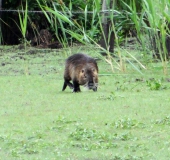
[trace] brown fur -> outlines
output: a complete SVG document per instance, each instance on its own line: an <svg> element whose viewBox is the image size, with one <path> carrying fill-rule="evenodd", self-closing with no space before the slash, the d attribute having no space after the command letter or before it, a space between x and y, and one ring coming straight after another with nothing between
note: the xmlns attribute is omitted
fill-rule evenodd
<svg viewBox="0 0 170 160"><path fill-rule="evenodd" d="M93 91L97 91L98 79L98 67L96 62L95 59L92 58L84 54L79 53L71 56L67 59L65 65L64 80L63 91L65 90L68 85L72 90L73 88L73 92L80 92L80 89L79 85L83 85L87 87L89 89L93 89ZM69 82L72 81L73 83Z"/></svg>

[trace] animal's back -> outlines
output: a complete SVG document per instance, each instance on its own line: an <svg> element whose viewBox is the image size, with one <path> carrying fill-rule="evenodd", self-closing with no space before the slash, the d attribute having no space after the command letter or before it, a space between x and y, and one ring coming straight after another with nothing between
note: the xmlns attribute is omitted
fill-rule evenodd
<svg viewBox="0 0 170 160"><path fill-rule="evenodd" d="M66 60L66 64L69 64L67 65L73 64L74 65L75 64L76 65L90 63L96 63L94 59L84 54L80 53L76 54L75 54L71 56Z"/></svg>
<svg viewBox="0 0 170 160"><path fill-rule="evenodd" d="M73 55L68 58L67 59L65 64L65 68L64 77L65 82L63 86L63 89L64 91L67 85L71 88L75 88L76 85L78 89L72 90L75 91L80 91L79 86L79 85L83 85L88 82L89 79L93 79L94 75L95 77L95 82L97 82L92 84L97 84L98 82L98 67L96 62L94 58L92 58L87 55L80 53L78 53ZM88 76L87 80L86 80L85 76ZM91 83L94 80L90 80ZM73 83L73 84L69 82L72 81ZM96 89L97 91L97 86Z"/></svg>

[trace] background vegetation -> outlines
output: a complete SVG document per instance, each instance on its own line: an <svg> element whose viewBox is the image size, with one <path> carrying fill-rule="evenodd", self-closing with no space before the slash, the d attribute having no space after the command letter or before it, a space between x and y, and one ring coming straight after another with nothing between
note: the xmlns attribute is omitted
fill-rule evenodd
<svg viewBox="0 0 170 160"><path fill-rule="evenodd" d="M130 59L136 60L142 68L146 68L145 65L140 62L141 60L135 58L128 52L122 51L122 49L133 42L134 42L134 37L138 43L134 44L137 46L143 51L143 56L146 64L149 58L153 56L161 60L164 74L168 74L167 67L167 61L170 52L169 43L170 39L169 36L169 0L158 1L154 2L150 0L140 1L131 0L121 1L107 1L106 6L109 11L106 17L106 13L102 12L101 0L90 1L92 0L84 1L64 1L60 0L52 1L37 0L37 1L28 0L28 10L41 10L45 14L29 13L28 11L28 17L25 22L27 30L25 36L28 42L35 40L40 34L42 29L48 30L51 34L51 42L56 42L61 44L55 47L64 47L73 46L74 43L92 44L98 47L109 56L104 60L110 64L113 71L114 71L114 66L124 72L126 69L124 62L127 61L137 70L137 68ZM13 33L16 29L14 39L15 44L19 40L23 42L20 31L22 26L20 26L19 16L14 12L8 23L6 13L2 17L4 22L2 26L9 28ZM24 9L26 5L26 0L22 1L9 1L3 2L3 7L10 9ZM120 63L116 63L114 57L110 55L109 49L110 45L111 36L114 36L115 40L113 43L116 47L114 54L120 59ZM103 21L103 16L105 16L107 25L108 35L104 34ZM102 48L99 43L103 35L106 44L106 48ZM14 31L10 24L15 22L17 24ZM9 41L11 33L6 34L7 30L6 30L4 35L8 35L7 38ZM3 37L4 43L7 39Z"/></svg>

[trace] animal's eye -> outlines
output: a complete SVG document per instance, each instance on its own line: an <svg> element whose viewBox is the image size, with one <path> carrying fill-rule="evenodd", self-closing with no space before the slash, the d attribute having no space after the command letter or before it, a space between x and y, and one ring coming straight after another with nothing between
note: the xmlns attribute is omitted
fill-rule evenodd
<svg viewBox="0 0 170 160"><path fill-rule="evenodd" d="M93 67L92 71L95 72L95 69Z"/></svg>
<svg viewBox="0 0 170 160"><path fill-rule="evenodd" d="M84 69L82 69L82 73L84 73Z"/></svg>

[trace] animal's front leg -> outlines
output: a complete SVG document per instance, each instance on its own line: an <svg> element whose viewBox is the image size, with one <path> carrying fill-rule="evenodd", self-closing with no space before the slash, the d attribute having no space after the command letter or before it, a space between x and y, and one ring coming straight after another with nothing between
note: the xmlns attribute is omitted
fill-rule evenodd
<svg viewBox="0 0 170 160"><path fill-rule="evenodd" d="M73 92L81 92L80 87L77 81L73 81Z"/></svg>

